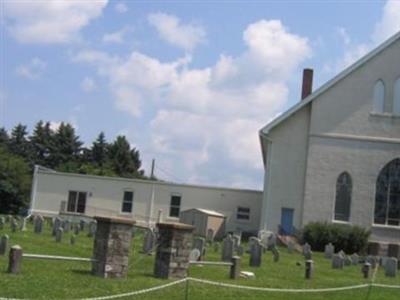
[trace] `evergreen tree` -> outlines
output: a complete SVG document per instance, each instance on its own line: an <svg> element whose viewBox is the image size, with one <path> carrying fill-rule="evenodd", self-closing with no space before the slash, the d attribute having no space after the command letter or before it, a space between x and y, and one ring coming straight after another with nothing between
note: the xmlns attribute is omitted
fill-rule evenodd
<svg viewBox="0 0 400 300"><path fill-rule="evenodd" d="M39 121L36 125L33 132L32 136L30 138L31 146L33 154L33 159L36 164L44 165L44 166L48 165L50 156L52 151L52 143L54 134L50 127L50 123L48 122L44 125L43 121Z"/></svg>
<svg viewBox="0 0 400 300"><path fill-rule="evenodd" d="M118 136L114 142L110 147L110 154L112 166L115 172L118 176L127 177L133 177L137 172L135 164L132 158L132 154L129 142L127 141L125 136Z"/></svg>
<svg viewBox="0 0 400 300"><path fill-rule="evenodd" d="M3 127L1 127L0 130L0 146L8 146L9 138L8 134L5 128Z"/></svg>
<svg viewBox="0 0 400 300"><path fill-rule="evenodd" d="M31 158L30 147L27 137L28 131L27 133L27 128L26 126L19 123L12 129L11 136L9 141L9 145L10 151L14 154L21 156L28 160Z"/></svg>
<svg viewBox="0 0 400 300"><path fill-rule="evenodd" d="M108 159L108 152L109 146L106 141L104 132L100 132L100 133L95 141L92 146L91 152L93 161L102 169L103 167L106 163Z"/></svg>
<svg viewBox="0 0 400 300"><path fill-rule="evenodd" d="M79 136L75 135L75 130L72 125L62 122L59 127L54 137L54 151L53 155L52 162L55 166L59 166L61 164L74 162L78 160L81 149L83 143L79 140Z"/></svg>

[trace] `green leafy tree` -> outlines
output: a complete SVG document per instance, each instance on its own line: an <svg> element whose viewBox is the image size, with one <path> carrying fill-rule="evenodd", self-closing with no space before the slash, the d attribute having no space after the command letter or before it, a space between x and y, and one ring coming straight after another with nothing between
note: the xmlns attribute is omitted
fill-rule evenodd
<svg viewBox="0 0 400 300"><path fill-rule="evenodd" d="M22 209L28 207L29 201L29 195L31 183L31 171L27 162L19 156L12 154L9 150L4 147L0 147L0 213L17 213Z"/></svg>

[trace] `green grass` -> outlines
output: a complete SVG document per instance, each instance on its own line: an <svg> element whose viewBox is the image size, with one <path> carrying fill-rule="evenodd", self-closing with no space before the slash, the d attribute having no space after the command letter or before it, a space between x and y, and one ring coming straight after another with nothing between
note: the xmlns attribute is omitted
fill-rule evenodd
<svg viewBox="0 0 400 300"><path fill-rule="evenodd" d="M23 259L21 275L11 275L6 272L8 261L7 256L0 258L0 297L39 299L75 299L110 295L138 290L163 284L170 281L153 278L154 257L140 254L142 235L138 233L134 238L130 261L130 269L127 279L103 279L90 275L91 264L84 262L75 262ZM242 258L242 270L252 271L256 274L256 279L249 279L229 280L227 267L205 266L191 266L189 276L234 284L263 287L286 288L320 288L345 286L366 283L360 271L360 266L353 266L347 267L343 270L332 270L329 261L324 259L321 253L314 253L315 270L313 280L304 280L304 266L297 266L296 261L303 262L303 258L298 254L288 254L285 249L281 249L281 259L279 263L274 263L270 252L266 253L263 258L262 268L252 268L248 266L249 257L246 253ZM310 300L377 299L400 300L400 289L389 289L377 288L313 294L260 292L219 287L207 285L201 283L189 282L188 287L188 299L299 299ZM56 243L50 232L50 228L46 225L46 231L40 235L33 233L31 225L26 232L10 233L8 223L4 229L0 231L0 235L7 233L10 237L10 245L19 244L26 253L87 257L91 256L92 252L93 240L82 233L78 236L76 245L69 245L70 234L65 234L63 243ZM154 292L122 299L185 299L185 282L178 285ZM376 282L394 285L400 285L400 275L396 278L386 278L381 268L376 276ZM207 260L220 260L220 255L209 248L206 256Z"/></svg>

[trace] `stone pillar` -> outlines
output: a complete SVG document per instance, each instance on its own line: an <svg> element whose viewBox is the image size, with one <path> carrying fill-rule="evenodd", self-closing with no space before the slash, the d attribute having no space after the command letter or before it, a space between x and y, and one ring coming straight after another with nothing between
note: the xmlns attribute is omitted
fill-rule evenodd
<svg viewBox="0 0 400 300"><path fill-rule="evenodd" d="M232 264L230 268L230 278L233 279L238 279L240 275L240 257L238 256L233 256L232 259Z"/></svg>
<svg viewBox="0 0 400 300"><path fill-rule="evenodd" d="M16 246L12 246L9 253L9 259L8 272L13 274L17 274L20 273L22 258L23 253L22 248L18 245L14 245Z"/></svg>
<svg viewBox="0 0 400 300"><path fill-rule="evenodd" d="M121 278L126 277L128 270L128 263L131 246L132 230L135 221L130 219L103 217L95 217L97 224L97 228L94 241L93 254L93 259L95 260L92 264L92 274L105 278Z"/></svg>
<svg viewBox="0 0 400 300"><path fill-rule="evenodd" d="M370 263L366 262L365 262L362 268L363 277L366 279L368 279L370 275L371 265Z"/></svg>
<svg viewBox="0 0 400 300"><path fill-rule="evenodd" d="M305 263L305 279L312 279L314 267L313 264L313 260L307 260Z"/></svg>
<svg viewBox="0 0 400 300"><path fill-rule="evenodd" d="M179 223L157 223L158 231L158 237L157 246L154 269L154 273L155 277L168 279L171 278L183 278L187 276L187 270L189 266L189 255L192 249L193 231L194 227L190 225Z"/></svg>

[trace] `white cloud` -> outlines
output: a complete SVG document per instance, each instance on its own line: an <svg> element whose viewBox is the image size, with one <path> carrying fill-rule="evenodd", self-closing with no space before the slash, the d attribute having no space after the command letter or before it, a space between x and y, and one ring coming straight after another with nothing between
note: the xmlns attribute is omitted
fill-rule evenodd
<svg viewBox="0 0 400 300"><path fill-rule="evenodd" d="M33 80L39 79L46 68L47 64L42 60L38 58L33 58L30 62L24 65L18 65L15 71L18 76L28 79Z"/></svg>
<svg viewBox="0 0 400 300"><path fill-rule="evenodd" d="M115 6L114 8L116 12L121 13L126 13L128 10L128 8L126 4L122 2L118 2Z"/></svg>
<svg viewBox="0 0 400 300"><path fill-rule="evenodd" d="M214 168L214 163L224 161L227 168L243 168L249 170L262 170L262 163L257 132L262 126L283 109L288 97L288 81L304 60L312 55L308 40L292 33L278 20L263 20L249 25L242 35L246 49L240 56L221 55L214 65L202 68L190 68L191 56L184 56L171 62L164 62L139 52L133 52L127 57L113 57L103 52L87 50L76 55L75 61L90 63L96 66L99 74L108 78L111 91L115 98L117 108L126 112L136 118L152 119L150 128L140 147L158 155L167 156L172 166L181 166L180 177L187 178L202 178L200 168L206 165Z"/></svg>
<svg viewBox="0 0 400 300"><path fill-rule="evenodd" d="M52 0L50 1L5 1L4 6L6 19L8 20L7 25L10 32L19 42L26 43L51 44L52 43L65 43L78 40L80 30L87 25L93 19L101 15L103 9L109 0L82 1Z"/></svg>
<svg viewBox="0 0 400 300"><path fill-rule="evenodd" d="M125 36L131 29L127 27L125 27L115 32L113 32L104 34L102 40L105 43L120 43L118 44L124 43Z"/></svg>
<svg viewBox="0 0 400 300"><path fill-rule="evenodd" d="M203 27L199 25L191 24L182 24L180 20L175 16L162 13L156 13L148 15L148 22L156 28L161 38L167 42L172 45L183 49L187 51L191 51L199 44L204 42L206 37L206 33Z"/></svg>
<svg viewBox="0 0 400 300"><path fill-rule="evenodd" d="M96 89L97 87L96 83L93 79L89 77L86 77L82 80L81 85L81 89L84 91L89 93L90 92Z"/></svg>
<svg viewBox="0 0 400 300"><path fill-rule="evenodd" d="M337 30L338 35L340 36L344 44L345 45L349 45L351 43L351 39L348 33L346 28L342 27L338 27Z"/></svg>
<svg viewBox="0 0 400 300"><path fill-rule="evenodd" d="M385 5L383 11L382 19L376 24L375 29L372 35L372 39L375 44L381 43L382 42L399 31L400 31L400 1L396 0L388 0Z"/></svg>

